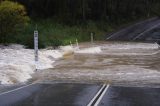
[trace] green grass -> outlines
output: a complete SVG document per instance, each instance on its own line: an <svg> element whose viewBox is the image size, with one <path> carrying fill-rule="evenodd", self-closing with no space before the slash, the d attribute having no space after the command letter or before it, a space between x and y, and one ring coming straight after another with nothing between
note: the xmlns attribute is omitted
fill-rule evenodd
<svg viewBox="0 0 160 106"><path fill-rule="evenodd" d="M15 42L18 43L25 45L29 48L33 48L33 33L36 26L36 24L39 32L39 47L42 48L46 47L47 46L52 46L56 47L60 45L65 45L70 44L70 41L74 43L75 43L76 39L80 42L90 41L90 33L93 32L95 33L95 40L102 40L106 37L104 36L108 31L112 31L112 28L105 24L104 23L96 22L89 21L86 25L74 25L72 26L60 24L50 19L46 20L31 21L26 28L25 28L20 32L18 34L15 38Z"/></svg>
<svg viewBox="0 0 160 106"><path fill-rule="evenodd" d="M19 33L7 40L10 40L10 42L22 44L29 48L33 48L34 47L33 38L33 34L36 27L37 26L39 33L39 48L44 48L48 46L50 46L57 47L61 45L66 45L70 44L70 40L73 44L74 43L76 42L76 38L79 42L83 42L90 41L90 33L93 32L95 33L94 40L98 40L97 41L101 40L105 40L107 34L118 30L133 24L137 22L139 22L139 20L143 20L147 18L141 18L143 19L132 20L123 22L120 24L103 22L103 21L96 22L94 21L88 21L86 22L87 24L69 25L61 24L56 21L52 20L54 19L49 19L37 20L35 21L31 20L27 27L23 28Z"/></svg>

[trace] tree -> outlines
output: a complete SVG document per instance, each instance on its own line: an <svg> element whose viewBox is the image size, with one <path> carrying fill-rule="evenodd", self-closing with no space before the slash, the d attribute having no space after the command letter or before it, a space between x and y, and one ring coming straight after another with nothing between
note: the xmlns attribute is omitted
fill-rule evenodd
<svg viewBox="0 0 160 106"><path fill-rule="evenodd" d="M82 0L82 16L84 23L86 20L86 4L85 0Z"/></svg>
<svg viewBox="0 0 160 106"><path fill-rule="evenodd" d="M26 12L24 6L23 6L20 4L14 2L8 1L2 1L0 4L0 26L1 24L0 29L0 43L10 43L10 35L15 35L12 33L16 32L22 28L22 26L26 25L29 19L26 15Z"/></svg>
<svg viewBox="0 0 160 106"><path fill-rule="evenodd" d="M142 18L145 18L157 15L159 15L160 11L160 0L13 0L11 1L16 1L26 6L27 7L28 15L35 19L43 18L42 19L54 18L54 20L58 21L65 24L76 23L86 23L90 20L95 21L105 21L109 23L115 24L119 24ZM0 0L0 1L4 1L2 0Z"/></svg>

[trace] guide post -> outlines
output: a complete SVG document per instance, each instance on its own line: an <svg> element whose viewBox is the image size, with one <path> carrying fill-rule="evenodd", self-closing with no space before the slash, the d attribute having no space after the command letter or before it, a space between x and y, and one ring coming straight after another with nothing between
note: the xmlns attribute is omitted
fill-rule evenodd
<svg viewBox="0 0 160 106"><path fill-rule="evenodd" d="M93 46L94 37L94 33L92 31L91 33L91 43Z"/></svg>
<svg viewBox="0 0 160 106"><path fill-rule="evenodd" d="M38 31L36 29L34 32L34 44L35 58L35 62L36 70L37 72L38 62Z"/></svg>
<svg viewBox="0 0 160 106"><path fill-rule="evenodd" d="M77 49L79 49L79 46L77 38L76 41Z"/></svg>

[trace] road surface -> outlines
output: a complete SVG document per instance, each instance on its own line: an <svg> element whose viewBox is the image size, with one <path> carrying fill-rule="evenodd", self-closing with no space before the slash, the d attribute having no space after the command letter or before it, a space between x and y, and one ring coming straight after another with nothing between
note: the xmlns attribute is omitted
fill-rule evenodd
<svg viewBox="0 0 160 106"><path fill-rule="evenodd" d="M135 24L121 30L115 33L114 33L107 37L107 40L111 40L126 41L157 41L155 40L160 39L160 19L158 18L152 18L147 20L146 20Z"/></svg>
<svg viewBox="0 0 160 106"><path fill-rule="evenodd" d="M100 85L81 84L72 84L64 83L60 83L58 84L34 84L17 90L6 93L1 94L0 97L0 106L87 106L87 105L97 92L100 88Z"/></svg>
<svg viewBox="0 0 160 106"><path fill-rule="evenodd" d="M98 84L83 84L63 83L39 83L35 84L32 84L25 87L18 88L18 89L6 92L0 94L0 106L160 106L160 88L156 88L138 87L129 87L111 86L107 86L102 90L103 86ZM93 100L93 98L94 100L93 104L88 104ZM95 99L94 98L97 94L98 94L98 95L96 99ZM98 93L99 91L103 91L99 94Z"/></svg>
<svg viewBox="0 0 160 106"><path fill-rule="evenodd" d="M103 97L100 103L99 102L99 106L160 106L160 88L144 88L140 87L142 88L134 87L117 87L113 86L109 88L107 92Z"/></svg>

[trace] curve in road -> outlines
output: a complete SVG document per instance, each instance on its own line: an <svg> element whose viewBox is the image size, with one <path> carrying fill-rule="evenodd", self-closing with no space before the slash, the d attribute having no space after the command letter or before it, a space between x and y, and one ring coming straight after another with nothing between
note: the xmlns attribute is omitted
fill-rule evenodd
<svg viewBox="0 0 160 106"><path fill-rule="evenodd" d="M149 32L153 32L154 29L159 28L160 28L160 20L157 16L156 18L152 18L141 22L135 24L121 30L111 35L106 39L108 40L112 40L127 41L138 40L142 40L146 41L148 37L154 36L154 35L150 33L151 34L146 34ZM157 35L160 39L160 34L158 35Z"/></svg>

